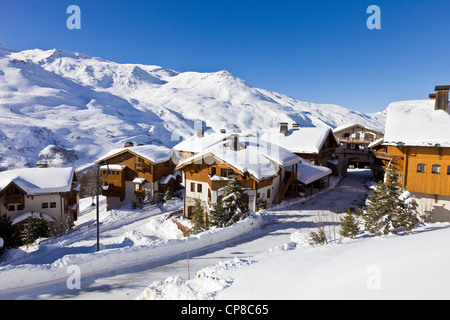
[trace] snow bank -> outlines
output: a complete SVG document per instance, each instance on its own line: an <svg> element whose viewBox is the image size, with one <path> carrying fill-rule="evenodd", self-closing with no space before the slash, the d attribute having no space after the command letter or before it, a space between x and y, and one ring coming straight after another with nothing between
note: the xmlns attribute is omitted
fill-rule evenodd
<svg viewBox="0 0 450 320"><path fill-rule="evenodd" d="M449 299L450 277L447 270L450 263L450 253L446 245L450 239L449 223L423 224L413 235L403 236L393 235L377 237L369 236L362 236L356 239L344 239L341 243L314 248L306 244L307 240L306 234L297 231L291 235L291 241L282 246L275 247L250 259L240 259L236 258L199 271L194 279L183 281L178 277L172 277L160 282L154 282L139 295L136 299L176 299L257 300L340 299Z"/></svg>
<svg viewBox="0 0 450 320"><path fill-rule="evenodd" d="M103 249L99 252L66 255L52 263L35 265L36 264L8 265L0 268L0 282L3 289L13 288L30 284L34 284L55 280L63 280L68 278L67 270L69 266L75 265L79 267L84 277L105 272L112 266L117 269L146 263L147 264L190 251L196 250L241 236L252 230L260 228L264 221L263 217L259 214L254 215L227 228L215 228L195 236L185 237L178 239L158 239L151 241L136 230L128 232L120 239L122 244L129 244L130 246L108 249ZM117 218L126 218L123 213L118 217L120 210L109 212L111 217L110 223Z"/></svg>
<svg viewBox="0 0 450 320"><path fill-rule="evenodd" d="M251 259L240 259L236 258L229 260L220 262L216 265L199 270L194 278L186 281L181 280L179 276L167 278L165 281L154 282L143 291L135 300L210 300L214 299L217 293L231 285L233 281L231 277L221 278L216 275L228 270L237 269L247 266L256 262Z"/></svg>

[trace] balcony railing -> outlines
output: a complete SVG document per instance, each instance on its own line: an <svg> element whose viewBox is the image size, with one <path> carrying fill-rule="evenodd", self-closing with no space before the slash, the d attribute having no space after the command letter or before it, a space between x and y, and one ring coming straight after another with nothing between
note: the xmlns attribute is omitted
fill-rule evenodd
<svg viewBox="0 0 450 320"><path fill-rule="evenodd" d="M209 184L212 191L213 190L217 190L224 187L228 185L229 180L210 180ZM240 183L242 188L247 189L252 189L253 187L253 180L239 180Z"/></svg>
<svg viewBox="0 0 450 320"><path fill-rule="evenodd" d="M360 138L352 137L340 137L339 140L339 142L344 143L356 143L365 144L369 144L375 141L375 138L371 138L359 137Z"/></svg>
<svg viewBox="0 0 450 320"><path fill-rule="evenodd" d="M5 195L4 198L4 202L5 206L13 204L24 204L24 195L20 194L21 195Z"/></svg>

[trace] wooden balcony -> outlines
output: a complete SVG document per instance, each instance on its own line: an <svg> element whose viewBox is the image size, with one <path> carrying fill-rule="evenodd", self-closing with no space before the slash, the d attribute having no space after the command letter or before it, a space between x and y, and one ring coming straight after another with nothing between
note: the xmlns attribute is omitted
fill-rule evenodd
<svg viewBox="0 0 450 320"><path fill-rule="evenodd" d="M15 204L20 204L24 205L25 203L25 198L23 194L19 194L21 195L4 195L4 204L5 206Z"/></svg>
<svg viewBox="0 0 450 320"><path fill-rule="evenodd" d="M224 187L228 185L229 180L210 180L209 183L211 190L217 190ZM247 189L252 189L253 187L253 180L239 180L240 183L242 188Z"/></svg>
<svg viewBox="0 0 450 320"><path fill-rule="evenodd" d="M340 137L339 140L340 143L346 143L365 144L369 144L375 141L377 139L373 138L369 138L359 137L360 138L352 137Z"/></svg>
<svg viewBox="0 0 450 320"><path fill-rule="evenodd" d="M142 162L135 162L135 170L137 171L150 172L150 165Z"/></svg>

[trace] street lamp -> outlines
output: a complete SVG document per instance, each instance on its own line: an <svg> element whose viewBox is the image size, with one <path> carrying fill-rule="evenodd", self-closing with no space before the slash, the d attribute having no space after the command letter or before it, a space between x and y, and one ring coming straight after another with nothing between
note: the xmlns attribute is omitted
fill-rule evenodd
<svg viewBox="0 0 450 320"><path fill-rule="evenodd" d="M97 251L100 251L100 246L99 225L99 204L100 184L100 163L98 163L97 170L97 184L96 205L96 212L97 232ZM109 168L108 163L107 165L106 161L102 161L101 164L103 164L107 166L107 170L103 172L103 175L105 179L104 183L102 185L102 189L106 191L107 190L109 189L109 185L106 181L106 177L108 176Z"/></svg>

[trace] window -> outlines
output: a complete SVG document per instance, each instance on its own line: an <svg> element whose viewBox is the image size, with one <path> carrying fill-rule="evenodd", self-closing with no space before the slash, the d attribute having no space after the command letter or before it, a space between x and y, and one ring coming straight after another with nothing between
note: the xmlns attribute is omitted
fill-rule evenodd
<svg viewBox="0 0 450 320"><path fill-rule="evenodd" d="M197 192L201 193L202 191L202 184L197 184Z"/></svg>
<svg viewBox="0 0 450 320"><path fill-rule="evenodd" d="M434 164L432 167L432 173L435 174L440 174L440 165Z"/></svg>
<svg viewBox="0 0 450 320"><path fill-rule="evenodd" d="M216 168L215 167L211 167L211 176L215 176L216 174Z"/></svg>
<svg viewBox="0 0 450 320"><path fill-rule="evenodd" d="M230 177L234 176L234 171L231 169L221 169L221 176L224 177Z"/></svg>
<svg viewBox="0 0 450 320"><path fill-rule="evenodd" d="M42 203L42 209L46 209L50 206L49 205L48 203Z"/></svg>
<svg viewBox="0 0 450 320"><path fill-rule="evenodd" d="M421 172L421 173L425 172L425 164L421 163L420 162L417 166L417 172Z"/></svg>
<svg viewBox="0 0 450 320"><path fill-rule="evenodd" d="M8 207L8 211L15 211L15 205L9 205Z"/></svg>
<svg viewBox="0 0 450 320"><path fill-rule="evenodd" d="M271 195L271 189L268 189L267 192L267 199L270 199Z"/></svg>
<svg viewBox="0 0 450 320"><path fill-rule="evenodd" d="M448 166L447 167L447 175L450 175L450 165Z"/></svg>
<svg viewBox="0 0 450 320"><path fill-rule="evenodd" d="M190 190L191 192L195 192L195 183L191 182L191 186Z"/></svg>
<svg viewBox="0 0 450 320"><path fill-rule="evenodd" d="M50 204L50 208L56 208L56 202L51 202Z"/></svg>

